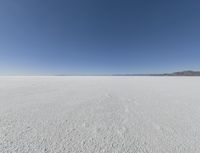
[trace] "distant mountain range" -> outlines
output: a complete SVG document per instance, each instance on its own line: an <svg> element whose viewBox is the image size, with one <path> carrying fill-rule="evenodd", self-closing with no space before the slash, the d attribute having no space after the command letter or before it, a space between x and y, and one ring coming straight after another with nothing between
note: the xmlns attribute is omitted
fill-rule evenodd
<svg viewBox="0 0 200 153"><path fill-rule="evenodd" d="M107 74L103 74L99 75L100 74L94 75L90 74L86 75L88 74L84 75L80 75L66 74L59 74L55 76L200 76L200 71L196 71L188 70L186 71L180 71L171 73L167 73L153 74L115 74L111 75Z"/></svg>
<svg viewBox="0 0 200 153"><path fill-rule="evenodd" d="M200 76L200 71L194 71L188 70L190 71L182 71L171 73L167 73L161 75L168 76Z"/></svg>
<svg viewBox="0 0 200 153"><path fill-rule="evenodd" d="M189 70L187 71L180 71L171 73L167 73L155 74L117 74L113 76L200 76L200 71L195 71Z"/></svg>

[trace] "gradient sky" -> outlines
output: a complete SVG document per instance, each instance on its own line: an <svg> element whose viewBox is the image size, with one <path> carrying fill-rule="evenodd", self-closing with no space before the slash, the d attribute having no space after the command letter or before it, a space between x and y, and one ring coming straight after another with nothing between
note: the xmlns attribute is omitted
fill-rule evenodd
<svg viewBox="0 0 200 153"><path fill-rule="evenodd" d="M190 69L195 70L200 70L200 0L0 0L0 75L40 75L69 74L102 74L125 73L156 73Z"/></svg>

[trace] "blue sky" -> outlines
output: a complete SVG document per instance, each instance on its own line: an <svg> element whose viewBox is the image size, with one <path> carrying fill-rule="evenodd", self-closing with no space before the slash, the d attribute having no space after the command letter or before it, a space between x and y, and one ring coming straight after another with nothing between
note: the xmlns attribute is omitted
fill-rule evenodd
<svg viewBox="0 0 200 153"><path fill-rule="evenodd" d="M200 70L200 8L200 1L196 0L97 0L1 0L0 3L0 75L43 75L66 74L104 74L127 73L158 73L189 69Z"/></svg>

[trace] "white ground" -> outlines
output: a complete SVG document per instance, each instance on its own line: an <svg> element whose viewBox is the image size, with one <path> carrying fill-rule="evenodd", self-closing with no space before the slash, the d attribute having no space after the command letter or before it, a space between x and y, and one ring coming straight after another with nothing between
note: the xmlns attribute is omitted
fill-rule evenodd
<svg viewBox="0 0 200 153"><path fill-rule="evenodd" d="M45 152L50 153L135 153L200 153L200 77L0 77L0 153L41 153Z"/></svg>

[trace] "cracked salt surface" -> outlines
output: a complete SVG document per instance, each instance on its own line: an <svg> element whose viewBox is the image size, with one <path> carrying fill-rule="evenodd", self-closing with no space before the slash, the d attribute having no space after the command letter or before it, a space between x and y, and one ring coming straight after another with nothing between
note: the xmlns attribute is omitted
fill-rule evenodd
<svg viewBox="0 0 200 153"><path fill-rule="evenodd" d="M0 153L76 153L80 152L87 153L131 153L135 152L140 153L200 153L200 147L200 78L198 77L99 77L60 77L0 77Z"/></svg>

